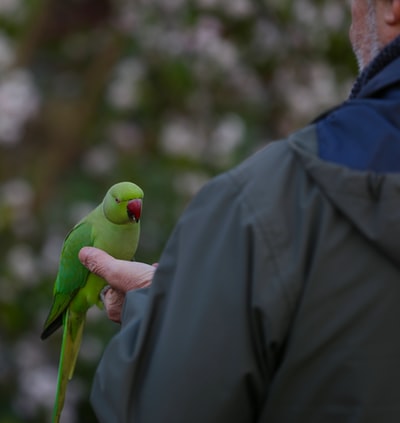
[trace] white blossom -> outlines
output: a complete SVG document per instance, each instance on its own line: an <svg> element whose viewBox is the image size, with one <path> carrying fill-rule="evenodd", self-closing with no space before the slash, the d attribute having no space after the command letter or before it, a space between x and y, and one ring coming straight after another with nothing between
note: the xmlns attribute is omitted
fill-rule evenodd
<svg viewBox="0 0 400 423"><path fill-rule="evenodd" d="M16 69L5 75L0 81L0 143L12 144L16 143L20 140L24 126L28 120L34 116L38 111L40 104L40 97L32 78L31 74L27 70L21 69Z"/></svg>

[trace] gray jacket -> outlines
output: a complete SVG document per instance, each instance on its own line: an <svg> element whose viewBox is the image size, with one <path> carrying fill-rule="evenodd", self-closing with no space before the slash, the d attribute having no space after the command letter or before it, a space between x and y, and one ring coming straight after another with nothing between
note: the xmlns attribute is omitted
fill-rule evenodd
<svg viewBox="0 0 400 423"><path fill-rule="evenodd" d="M311 126L287 139L273 143L233 170L211 181L193 201L181 218L163 254L151 289L128 293L121 330L111 341L100 364L93 387L92 402L100 422L189 423L312 422L400 422L400 305L399 239L400 175L388 174L383 183L366 172L353 171L335 164L322 161L315 155L317 140L315 126Z"/></svg>

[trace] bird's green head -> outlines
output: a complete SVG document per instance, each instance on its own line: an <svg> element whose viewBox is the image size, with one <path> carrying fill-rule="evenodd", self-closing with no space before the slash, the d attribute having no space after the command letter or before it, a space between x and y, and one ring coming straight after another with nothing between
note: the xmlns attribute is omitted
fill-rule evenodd
<svg viewBox="0 0 400 423"><path fill-rule="evenodd" d="M108 191L103 201L103 210L104 214L108 220L116 224L125 224L131 222L138 223L140 219L142 207L142 201L144 194L141 188L135 184L130 182L121 182L112 186Z"/></svg>

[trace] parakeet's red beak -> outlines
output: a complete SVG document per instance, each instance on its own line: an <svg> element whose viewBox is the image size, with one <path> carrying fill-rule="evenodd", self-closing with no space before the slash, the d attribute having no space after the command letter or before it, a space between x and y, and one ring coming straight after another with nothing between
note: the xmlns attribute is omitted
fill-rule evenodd
<svg viewBox="0 0 400 423"><path fill-rule="evenodd" d="M127 205L127 212L130 220L137 222L140 220L141 213L142 207L142 200L138 199L133 199L135 200L130 200Z"/></svg>

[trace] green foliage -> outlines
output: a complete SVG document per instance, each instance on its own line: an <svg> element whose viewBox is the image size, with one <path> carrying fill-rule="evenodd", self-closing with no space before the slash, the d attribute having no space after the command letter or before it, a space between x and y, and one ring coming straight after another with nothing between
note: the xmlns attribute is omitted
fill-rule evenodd
<svg viewBox="0 0 400 423"><path fill-rule="evenodd" d="M161 0L150 2L87 0L83 2L48 0L11 0L0 5L0 271L0 422L42 422L47 420L52 406L61 336L41 342L39 337L48 308L62 240L72 225L101 200L107 188L117 181L132 180L145 190L142 234L137 260L156 262L178 217L197 190L211 177L233 166L260 147L307 123L324 110L345 99L355 75L355 64L347 38L348 14L341 4L327 1L239 0ZM93 311L89 319L82 352L74 379L75 387L65 406L65 422L96 422L87 400L92 376L104 346L117 329L100 311Z"/></svg>

